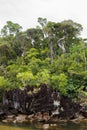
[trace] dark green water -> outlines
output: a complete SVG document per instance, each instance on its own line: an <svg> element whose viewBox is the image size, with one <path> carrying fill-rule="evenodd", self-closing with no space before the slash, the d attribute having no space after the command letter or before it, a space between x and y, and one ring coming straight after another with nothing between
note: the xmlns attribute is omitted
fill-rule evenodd
<svg viewBox="0 0 87 130"><path fill-rule="evenodd" d="M0 123L0 130L87 130L87 122L75 123L70 122L64 123L66 122L59 122L61 123L53 124L43 124L39 123L30 125L32 124L18 124L20 125L16 124L4 124Z"/></svg>

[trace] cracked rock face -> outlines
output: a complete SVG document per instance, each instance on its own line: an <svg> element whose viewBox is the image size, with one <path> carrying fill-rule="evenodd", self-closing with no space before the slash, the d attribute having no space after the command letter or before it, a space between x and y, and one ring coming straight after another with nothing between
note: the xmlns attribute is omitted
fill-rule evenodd
<svg viewBox="0 0 87 130"><path fill-rule="evenodd" d="M50 114L49 115L53 116L57 115L59 119L69 119L74 118L75 114L75 113L79 112L80 107L79 106L79 105L73 102L72 101L72 100L67 97L61 96L59 92L57 91L55 91L51 88L44 84L42 84L39 88L39 89L33 87L31 92L31 88L27 88L23 90L17 89L15 89L5 92L3 99L3 105L2 105L4 109L0 110L0 114L6 113L7 114L19 114L19 113L31 115L29 114L35 114L39 112L43 114L44 113L46 112Z"/></svg>

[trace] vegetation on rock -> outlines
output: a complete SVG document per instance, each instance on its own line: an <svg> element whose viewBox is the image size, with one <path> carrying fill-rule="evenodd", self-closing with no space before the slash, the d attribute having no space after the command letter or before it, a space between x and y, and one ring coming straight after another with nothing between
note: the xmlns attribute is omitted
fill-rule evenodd
<svg viewBox="0 0 87 130"><path fill-rule="evenodd" d="M22 31L22 27L19 24L11 22L12 21L7 21L6 25L1 29L0 44L0 93L4 92L4 91L16 88L20 88L22 89L27 86L35 86L39 87L41 83L42 84L46 84L54 89L59 91L64 95L74 98L78 97L78 93L79 93L87 89L87 44L86 39L81 38L80 34L82 30L82 26L80 24L76 23L71 20L67 20L62 22L55 23L57 22L48 21L44 18L38 18L38 22L39 24L40 25L35 28L30 28L25 31Z"/></svg>

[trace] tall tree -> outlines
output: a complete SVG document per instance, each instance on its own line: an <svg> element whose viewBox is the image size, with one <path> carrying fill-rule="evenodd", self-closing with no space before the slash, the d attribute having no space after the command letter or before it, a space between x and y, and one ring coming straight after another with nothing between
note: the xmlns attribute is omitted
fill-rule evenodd
<svg viewBox="0 0 87 130"><path fill-rule="evenodd" d="M4 24L4 26L1 30L1 35L4 36L13 35L14 36L22 30L22 28L19 24L15 23L11 22L13 21L8 21L7 21L5 26Z"/></svg>

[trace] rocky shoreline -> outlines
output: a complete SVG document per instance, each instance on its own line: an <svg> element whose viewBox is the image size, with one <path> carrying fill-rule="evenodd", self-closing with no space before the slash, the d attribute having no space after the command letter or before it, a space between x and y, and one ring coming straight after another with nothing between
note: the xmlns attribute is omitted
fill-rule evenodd
<svg viewBox="0 0 87 130"><path fill-rule="evenodd" d="M57 118L57 116L51 117L51 115L50 117L48 113L44 113L43 116L40 112L35 115L34 114L30 115L19 114L17 115L8 115L4 117L5 118L1 120L1 122L6 123L34 123L38 122L45 123L57 123L61 121L66 122L71 121L77 123L84 121L87 121L87 120L84 116L80 116L77 118L68 120L66 119L63 120L62 118L62 120Z"/></svg>
<svg viewBox="0 0 87 130"><path fill-rule="evenodd" d="M5 123L11 122L14 123L22 123L27 122L25 123L31 122L29 123L36 122L50 122L67 121L75 121L86 120L87 118L87 103L85 102L80 103L82 102L76 103L78 102L73 102L71 99L60 94L60 92L52 89L52 88L44 84L42 84L39 88L33 87L27 87L23 90L17 89L15 89L5 92L3 97L3 101L0 105L0 120Z"/></svg>

